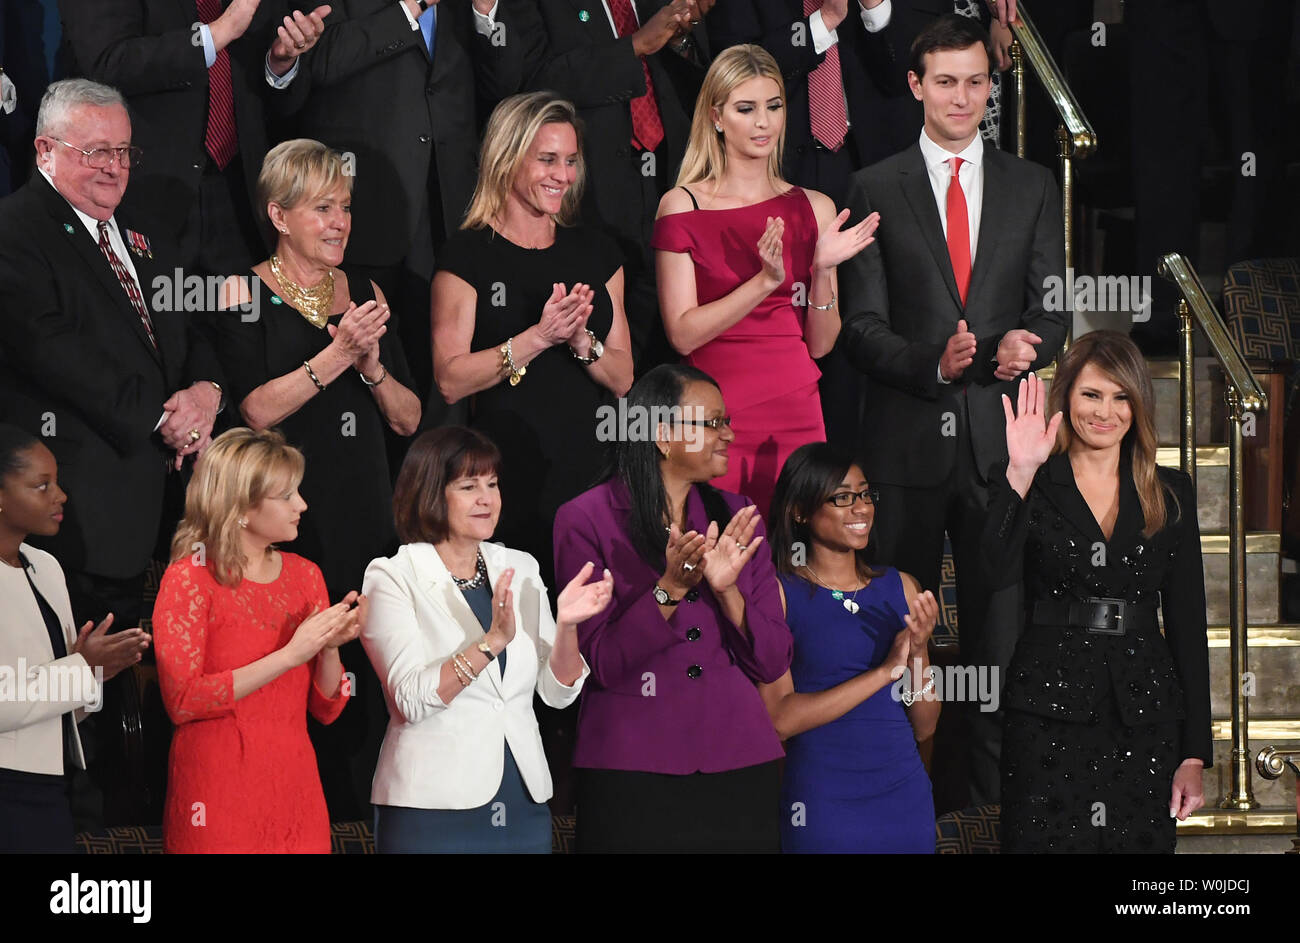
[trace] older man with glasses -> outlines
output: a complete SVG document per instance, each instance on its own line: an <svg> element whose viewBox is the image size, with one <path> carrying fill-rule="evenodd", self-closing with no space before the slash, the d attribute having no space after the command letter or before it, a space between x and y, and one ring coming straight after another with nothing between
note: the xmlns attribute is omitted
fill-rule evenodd
<svg viewBox="0 0 1300 943"><path fill-rule="evenodd" d="M113 614L115 629L140 625L145 574L158 547L168 543L181 505L183 465L205 449L223 400L217 359L183 312L172 310L173 290L159 291L176 272L168 241L155 225L119 209L133 168L142 160L122 96L114 89L80 78L51 84L39 107L35 140L36 172L24 187L0 203L0 418L41 437L58 459L62 488L69 496L61 532L43 544L64 566L76 624ZM138 732L132 709L133 680L128 672L106 686L106 714L99 718L99 764L91 769L105 790L105 819L139 822L148 797L147 784L135 780L142 770Z"/></svg>

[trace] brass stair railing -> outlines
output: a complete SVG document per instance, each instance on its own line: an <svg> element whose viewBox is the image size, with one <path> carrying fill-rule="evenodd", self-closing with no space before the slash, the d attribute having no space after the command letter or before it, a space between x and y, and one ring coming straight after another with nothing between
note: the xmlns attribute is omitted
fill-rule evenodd
<svg viewBox="0 0 1300 943"><path fill-rule="evenodd" d="M1097 136L1021 1L1017 6L1017 19L1010 24L1014 39L1010 49L1016 101L1016 154L1023 158L1026 152L1026 97L1025 93L1026 61L1040 82L1062 121L1056 133L1061 170L1062 205L1064 229L1065 264L1067 272L1074 267L1075 250L1074 227L1074 161L1086 157L1098 147ZM1073 336L1073 317L1069 321L1062 353L1068 348Z"/></svg>
<svg viewBox="0 0 1300 943"><path fill-rule="evenodd" d="M1288 766L1296 779L1297 836L1292 839L1292 849L1286 854L1300 854L1300 751L1279 751L1271 745L1261 750L1256 758L1255 764L1260 775L1267 779L1279 779L1283 773Z"/></svg>
<svg viewBox="0 0 1300 943"><path fill-rule="evenodd" d="M1259 807L1252 791L1248 736L1249 712L1245 694L1246 678L1249 668L1246 580L1246 534L1243 488L1243 423L1248 412L1267 408L1267 396L1249 368L1191 264L1179 253L1168 253L1160 260L1159 274L1175 283L1181 297L1179 304L1181 343L1180 370L1180 450L1182 470L1191 475L1195 486L1195 380L1193 350L1193 329L1199 326L1226 377L1229 432L1229 504L1228 509L1229 557L1230 661L1232 740L1232 781L1230 793L1221 799L1219 808L1243 811Z"/></svg>

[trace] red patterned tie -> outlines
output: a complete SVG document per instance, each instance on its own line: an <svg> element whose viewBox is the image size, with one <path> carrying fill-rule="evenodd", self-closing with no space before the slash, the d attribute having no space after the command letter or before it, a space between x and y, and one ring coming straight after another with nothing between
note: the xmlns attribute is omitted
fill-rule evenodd
<svg viewBox="0 0 1300 943"><path fill-rule="evenodd" d="M664 130L656 99L651 75L646 60L641 58L647 92L629 103L633 127L632 144L646 151L654 151L664 138ZM609 8L620 38L632 35L638 28L637 20L631 5L631 0L608 0Z"/></svg>
<svg viewBox="0 0 1300 943"><path fill-rule="evenodd" d="M208 70L208 117L205 135L205 149L219 168L224 169L236 155L238 148L230 60L227 48L218 52L213 66ZM195 0L199 16L203 23L210 24L222 14L222 0Z"/></svg>
<svg viewBox="0 0 1300 943"><path fill-rule="evenodd" d="M100 221L99 226L99 239L98 244L141 320L149 339L156 351L158 347L151 319L134 278L113 250L109 237L109 227L107 221Z"/></svg>
<svg viewBox="0 0 1300 943"><path fill-rule="evenodd" d="M809 74L808 83L810 125L813 137L831 151L837 151L842 145L847 132L848 122L839 54L839 46L837 42L827 50L821 63ZM803 0L803 11L805 18L822 7L823 0Z"/></svg>
<svg viewBox="0 0 1300 943"><path fill-rule="evenodd" d="M966 199L960 183L959 174L963 159L955 157L947 161L952 170L946 197L947 243L954 276L963 306L966 302L971 270L971 257L968 212Z"/></svg>

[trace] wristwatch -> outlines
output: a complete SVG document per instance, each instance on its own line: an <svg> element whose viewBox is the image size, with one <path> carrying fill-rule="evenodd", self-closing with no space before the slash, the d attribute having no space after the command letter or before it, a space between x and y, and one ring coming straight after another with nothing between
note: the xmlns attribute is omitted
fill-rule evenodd
<svg viewBox="0 0 1300 943"><path fill-rule="evenodd" d="M570 347L571 354L577 361L585 365L589 365L600 359L604 352L604 345L594 334L590 329L585 330L591 341L590 345L589 356L585 358L578 355L574 349Z"/></svg>
<svg viewBox="0 0 1300 943"><path fill-rule="evenodd" d="M674 606L678 605L682 600L673 598L657 584L653 588L653 595L656 601L659 605Z"/></svg>
<svg viewBox="0 0 1300 943"><path fill-rule="evenodd" d="M497 656L494 654L486 640L480 640L477 644L477 649L485 654L489 662L493 661Z"/></svg>

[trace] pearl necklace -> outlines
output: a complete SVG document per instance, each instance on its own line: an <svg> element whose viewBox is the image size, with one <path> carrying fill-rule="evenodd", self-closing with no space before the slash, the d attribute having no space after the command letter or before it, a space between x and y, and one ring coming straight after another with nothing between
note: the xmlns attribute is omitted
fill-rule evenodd
<svg viewBox="0 0 1300 943"><path fill-rule="evenodd" d="M479 588L486 582L487 574L485 562L479 550L477 555L475 576L467 579L462 579L452 574L453 581L458 588L462 590Z"/></svg>
<svg viewBox="0 0 1300 943"><path fill-rule="evenodd" d="M855 602L857 594L866 586L855 589L851 597L845 599L845 592L835 589L821 579L809 565L805 563L804 566L819 584L831 591L832 598L841 602L843 606L849 613L856 614L861 607Z"/></svg>

